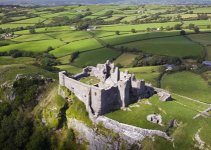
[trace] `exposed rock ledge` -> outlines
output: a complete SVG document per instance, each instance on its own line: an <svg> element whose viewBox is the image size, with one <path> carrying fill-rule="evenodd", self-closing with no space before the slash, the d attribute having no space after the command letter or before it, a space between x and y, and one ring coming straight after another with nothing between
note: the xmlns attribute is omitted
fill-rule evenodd
<svg viewBox="0 0 211 150"><path fill-rule="evenodd" d="M78 132L77 137L79 143L83 141L85 141L89 143L89 149L93 150L104 149L118 149L120 148L122 143L120 141L124 141L124 143L127 143L126 146L129 147L135 144L141 147L140 143L145 137L152 136L159 136L171 141L172 139L164 132L157 130L152 130L144 129L133 126L120 123L103 116L99 116L95 121L95 123L102 123L105 127L106 128L112 130L111 132L113 132L118 133L120 137L119 141L111 139L113 138L111 137L107 137L99 134L95 132L95 130L86 126L86 125L79 121L75 119L68 119L68 127L73 129Z"/></svg>
<svg viewBox="0 0 211 150"><path fill-rule="evenodd" d="M107 137L102 135L97 134L94 129L90 128L80 121L75 119L69 118L68 119L68 128L72 128L73 130L77 132L77 138L76 136L77 142L78 143L80 144L88 142L88 149L93 150L105 150L103 149L111 150L115 150L119 149L119 145L118 141L113 141L111 137Z"/></svg>

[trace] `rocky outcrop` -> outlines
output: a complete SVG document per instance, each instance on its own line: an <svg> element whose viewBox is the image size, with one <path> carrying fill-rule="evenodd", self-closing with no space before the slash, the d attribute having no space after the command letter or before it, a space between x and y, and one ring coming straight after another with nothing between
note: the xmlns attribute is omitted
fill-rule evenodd
<svg viewBox="0 0 211 150"><path fill-rule="evenodd" d="M2 95L0 96L4 97L1 99L8 100L12 101L16 99L17 91L16 93L15 88L17 88L16 82L17 84L17 82L26 81L34 81L36 82L30 84L34 84L38 85L38 82L41 83L39 87L38 88L42 89L47 85L54 81L54 79L43 77L45 76L34 74L35 75L21 74L17 74L15 79L13 80L15 81L7 82L6 82L1 85L0 84L0 88L2 91ZM26 85L21 85L25 88L27 88ZM39 94L38 92L37 96L37 98ZM28 84L27 86L29 86ZM25 94L24 92L23 94Z"/></svg>
<svg viewBox="0 0 211 150"><path fill-rule="evenodd" d="M76 133L77 135L76 140L77 138L77 143L81 144L86 143L88 143L88 147L87 148L91 150L105 150L103 149L111 150L115 150L119 149L119 142L117 141L112 141L114 140L110 137L107 137L96 133L95 129L90 128L80 121L75 119L72 119L68 118L68 128L72 128Z"/></svg>
<svg viewBox="0 0 211 150"><path fill-rule="evenodd" d="M172 99L171 94L168 92L162 89L158 88L154 88L160 98L158 98L162 101L171 101Z"/></svg>

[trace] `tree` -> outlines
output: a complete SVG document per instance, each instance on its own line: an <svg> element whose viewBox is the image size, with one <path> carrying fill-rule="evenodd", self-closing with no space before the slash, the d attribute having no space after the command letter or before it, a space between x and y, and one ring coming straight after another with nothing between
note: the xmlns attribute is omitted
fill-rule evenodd
<svg viewBox="0 0 211 150"><path fill-rule="evenodd" d="M146 32L150 32L151 30L152 29L148 27L146 30L148 31Z"/></svg>
<svg viewBox="0 0 211 150"><path fill-rule="evenodd" d="M29 33L31 34L35 34L36 32L35 28L31 28L30 30L29 28Z"/></svg>
<svg viewBox="0 0 211 150"><path fill-rule="evenodd" d="M116 31L115 33L116 35L120 35L120 31Z"/></svg>
<svg viewBox="0 0 211 150"><path fill-rule="evenodd" d="M131 29L132 34L133 33L136 33L136 30L135 29Z"/></svg>
<svg viewBox="0 0 211 150"><path fill-rule="evenodd" d="M207 20L209 18L207 14L198 14L197 18L198 16L198 20Z"/></svg>
<svg viewBox="0 0 211 150"><path fill-rule="evenodd" d="M73 52L71 55L70 59L70 63L71 63L78 57L79 53L79 51L75 51L77 52Z"/></svg>
<svg viewBox="0 0 211 150"><path fill-rule="evenodd" d="M171 29L170 25L169 27L168 25L166 28L167 31L170 31Z"/></svg>
<svg viewBox="0 0 211 150"><path fill-rule="evenodd" d="M84 30L88 28L89 26L90 25L86 22L80 22L76 24L76 30Z"/></svg>
<svg viewBox="0 0 211 150"><path fill-rule="evenodd" d="M106 17L112 16L113 12L114 11L110 10L106 12L105 12L104 16L108 16Z"/></svg>
<svg viewBox="0 0 211 150"><path fill-rule="evenodd" d="M193 24L189 24L188 28L191 30L194 29L195 25Z"/></svg>
<svg viewBox="0 0 211 150"><path fill-rule="evenodd" d="M47 52L49 52L55 49L51 46L50 46L47 48Z"/></svg>
<svg viewBox="0 0 211 150"><path fill-rule="evenodd" d="M181 30L181 24L176 24L174 27L175 30Z"/></svg>
<svg viewBox="0 0 211 150"><path fill-rule="evenodd" d="M194 27L194 31L195 33L199 33L200 31L199 27L195 26L197 27Z"/></svg>
<svg viewBox="0 0 211 150"><path fill-rule="evenodd" d="M182 30L180 31L180 35L186 35L186 31Z"/></svg>

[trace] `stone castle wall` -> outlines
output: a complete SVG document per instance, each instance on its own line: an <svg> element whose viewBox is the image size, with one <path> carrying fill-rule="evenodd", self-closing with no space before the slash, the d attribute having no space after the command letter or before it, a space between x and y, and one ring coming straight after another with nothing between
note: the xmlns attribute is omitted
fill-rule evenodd
<svg viewBox="0 0 211 150"><path fill-rule="evenodd" d="M59 76L60 85L65 87L69 89L72 92L85 104L87 111L89 111L89 105L90 101L91 97L90 99L91 86L88 85L80 82L74 79L68 77L63 73L65 72L61 72L60 71Z"/></svg>
<svg viewBox="0 0 211 150"><path fill-rule="evenodd" d="M74 79L68 77L63 73L65 72L60 72L59 75L60 86L64 86L67 88L77 96L85 105L88 112L92 112L96 116L104 114L120 108L121 106L119 101L119 91L118 87L112 87L108 89L101 89L97 87L88 85Z"/></svg>
<svg viewBox="0 0 211 150"><path fill-rule="evenodd" d="M120 72L118 67L113 67L115 66L108 61L104 64L98 64L97 67L87 66L89 67L84 68L83 72L76 75L71 78L65 75L65 72L59 72L59 79L60 85L67 87L71 91L86 105L86 108L89 113L91 112L93 115L98 116L112 111L116 109L123 108L136 101L141 98L151 97L154 93L154 89L148 86L146 86L144 81L136 80L134 76L126 71L127 72ZM81 77L86 77L89 76L94 76L100 79L100 83L96 86L87 85L78 81Z"/></svg>

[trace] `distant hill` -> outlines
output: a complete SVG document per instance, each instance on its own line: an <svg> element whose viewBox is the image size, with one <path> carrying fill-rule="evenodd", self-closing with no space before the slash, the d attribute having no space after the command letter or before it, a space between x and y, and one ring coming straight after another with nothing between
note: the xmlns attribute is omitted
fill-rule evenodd
<svg viewBox="0 0 211 150"><path fill-rule="evenodd" d="M75 4L211 4L211 0L0 0L0 5L37 5L58 5Z"/></svg>

